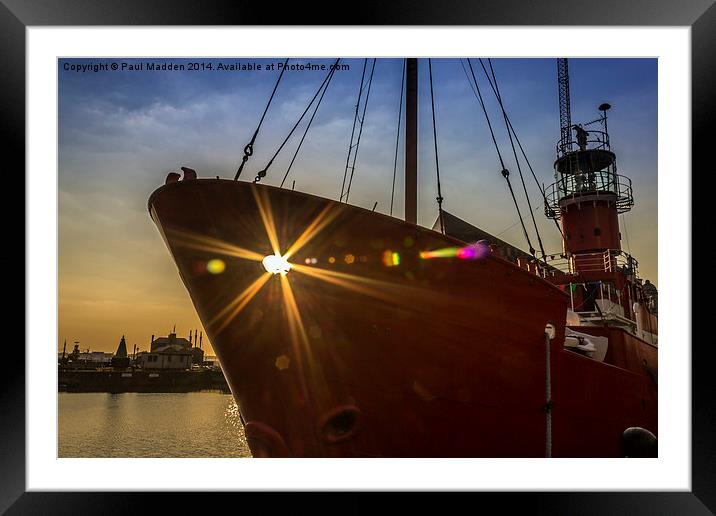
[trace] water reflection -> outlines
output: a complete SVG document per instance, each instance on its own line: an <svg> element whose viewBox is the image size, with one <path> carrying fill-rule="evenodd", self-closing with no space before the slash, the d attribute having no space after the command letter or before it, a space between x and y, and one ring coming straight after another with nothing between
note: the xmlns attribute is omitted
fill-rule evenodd
<svg viewBox="0 0 716 516"><path fill-rule="evenodd" d="M119 394L97 393L59 393L58 438L58 457L251 457L245 438L238 408L231 395L216 392L197 392L193 393L127 393Z"/></svg>

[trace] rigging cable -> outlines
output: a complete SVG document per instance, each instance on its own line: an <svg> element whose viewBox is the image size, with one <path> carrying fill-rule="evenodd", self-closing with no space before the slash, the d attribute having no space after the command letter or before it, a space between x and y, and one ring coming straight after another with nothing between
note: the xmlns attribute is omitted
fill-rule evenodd
<svg viewBox="0 0 716 516"><path fill-rule="evenodd" d="M405 78L406 61L404 58L403 63L403 67L401 75L400 97L398 118L396 136L396 143L393 174L391 194L390 214L392 217L393 211L394 196L398 154L399 148L400 131L402 115L403 95L405 83Z"/></svg>
<svg viewBox="0 0 716 516"><path fill-rule="evenodd" d="M504 234L518 224L519 224L519 220L513 223L498 233L497 233L493 236L498 237L499 237ZM535 212L541 208L541 206L537 206L532 210Z"/></svg>
<svg viewBox="0 0 716 516"><path fill-rule="evenodd" d="M503 109L503 111L506 117L509 128L516 142L536 184L542 196L546 208L549 204L546 195L545 190L538 180L530 161L529 160L509 117ZM552 219L562 238L564 241L564 234L556 219ZM488 82L495 93L495 88L488 76ZM467 72L463 64L463 68L467 77ZM477 95L473 87L473 91L477 97ZM469 82L469 75L468 80Z"/></svg>
<svg viewBox="0 0 716 516"><path fill-rule="evenodd" d="M631 255L631 252L629 240L628 230L626 222L626 217L624 213L621 214L622 220L622 224L624 228L626 240L628 254Z"/></svg>
<svg viewBox="0 0 716 516"><path fill-rule="evenodd" d="M366 95L362 114L360 118L360 124L358 136L356 143L354 156L353 157L353 162L351 166L351 172L345 196L345 201L347 204L349 196L355 169L355 165L358 153L362 132L372 84L376 62L374 57L369 79L368 81Z"/></svg>
<svg viewBox="0 0 716 516"><path fill-rule="evenodd" d="M235 176L234 181L238 180L245 165L249 158L253 153L253 146L265 117L276 92L278 86L286 69L289 59L284 60L284 64L263 113L251 140L244 149L244 155Z"/></svg>
<svg viewBox="0 0 716 516"><path fill-rule="evenodd" d="M530 254L535 255L535 250L532 245L525 225L522 216L514 191L509 178L509 172L504 165L504 161L500 152L492 126L480 91L478 82L477 82L471 62L470 63L469 57L467 60L476 89L479 101L486 119L491 136L502 168L501 172L506 181L516 209L524 235L528 243Z"/></svg>
<svg viewBox="0 0 716 516"><path fill-rule="evenodd" d="M358 120L358 115L360 103L364 86L364 81L368 58L365 58L360 82L358 98L355 108L354 118L346 162L341 190L339 199L339 203L342 200L344 193L346 179L349 166L350 158L353 147L353 143L356 125Z"/></svg>
<svg viewBox="0 0 716 516"><path fill-rule="evenodd" d="M511 122L508 116L508 121L513 134L523 156L525 161L527 164L532 176L534 179L542 196L545 208L546 209L549 205L549 204L544 187L540 184L537 178L532 166L520 141L513 127ZM565 236L557 220L553 218L554 224L561 236L562 240L564 240Z"/></svg>
<svg viewBox="0 0 716 516"><path fill-rule="evenodd" d="M524 179L509 124L506 111L504 107L495 73L490 58L488 58L488 62L492 78L492 82L494 82L493 91L497 99L504 117L505 124L513 154L529 210L530 216L532 220L542 257L545 261L546 255L534 214L534 213ZM489 81L489 76L482 59L479 59L482 68Z"/></svg>
<svg viewBox="0 0 716 516"><path fill-rule="evenodd" d="M441 233L445 234L442 206L443 198L441 194L441 185L440 180L437 136L436 131L435 108L434 102L433 81L431 58L428 59L429 68L430 90L432 113L433 130L435 154L437 185L437 190L438 194L436 199L438 204L438 211Z"/></svg>
<svg viewBox="0 0 716 516"><path fill-rule="evenodd" d="M280 184L281 189L282 188L288 176L293 165L315 117L325 94L335 72L335 68L333 68L329 74L329 78L321 94L311 117L309 120L301 139L290 162L283 178Z"/></svg>
<svg viewBox="0 0 716 516"><path fill-rule="evenodd" d="M544 188L539 182L530 161L529 160L518 136L508 116L508 122L513 135L524 159L527 164L532 176L533 177L542 196L545 208L549 205ZM465 66L461 61L462 67L471 88L476 97L479 98ZM552 219L563 240L564 240L565 236L559 224L556 219Z"/></svg>
<svg viewBox="0 0 716 516"><path fill-rule="evenodd" d="M339 57L331 67L329 72L321 84L311 100L299 118L277 150L263 169L259 171L254 180L254 183L258 182L264 177L265 177L269 168L273 162L290 138L311 107L326 83L330 80L340 59Z"/></svg>

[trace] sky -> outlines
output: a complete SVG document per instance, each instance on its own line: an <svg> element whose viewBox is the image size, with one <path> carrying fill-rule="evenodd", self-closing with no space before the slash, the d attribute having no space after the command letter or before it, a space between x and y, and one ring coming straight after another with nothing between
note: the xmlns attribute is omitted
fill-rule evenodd
<svg viewBox="0 0 716 516"><path fill-rule="evenodd" d="M163 184L167 173L185 165L198 170L199 176L232 178L276 82L278 71L265 68L284 59L191 59L63 59L58 62L59 138L58 185L59 223L59 348L78 340L82 349L115 351L122 335L126 335L128 348L148 349L151 335L166 335L175 324L179 337L202 327L165 244L146 210L149 194ZM622 248L637 258L641 277L657 283L657 59L615 59L569 59L572 123L590 122L598 117L597 105L609 101L609 132L619 171L633 181L635 208L621 217ZM523 249L527 247L482 110L458 59L432 59L433 82L443 209ZM551 184L559 126L555 59L492 59L503 102L540 183ZM339 198L364 59L347 59L348 70L336 71L286 184L318 196ZM349 203L389 213L402 72L402 59L377 59ZM315 70L285 71L241 179L249 180L264 167L305 108L327 72ZM420 60L419 87L418 224L431 228L437 216L435 162L427 60ZM499 107L476 59L472 63L525 220L532 224ZM547 253L561 253L560 236L552 221L543 216L540 191L522 162L529 197ZM271 166L264 183L279 185L303 132L303 123ZM145 62L184 64L184 71L122 70L121 65ZM398 156L393 216L403 217L402 153ZM218 70L218 64L262 64L262 70ZM294 64L331 64L333 59L291 59ZM92 68L83 65L118 64L119 70ZM205 335L206 353L214 354Z"/></svg>

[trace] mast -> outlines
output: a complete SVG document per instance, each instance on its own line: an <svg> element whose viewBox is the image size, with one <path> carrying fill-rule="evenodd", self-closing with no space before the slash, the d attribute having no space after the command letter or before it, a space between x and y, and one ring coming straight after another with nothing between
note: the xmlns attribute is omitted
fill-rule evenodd
<svg viewBox="0 0 716 516"><path fill-rule="evenodd" d="M418 66L416 58L408 58L406 65L406 131L405 154L405 220L410 223L417 224L417 129L418 107Z"/></svg>

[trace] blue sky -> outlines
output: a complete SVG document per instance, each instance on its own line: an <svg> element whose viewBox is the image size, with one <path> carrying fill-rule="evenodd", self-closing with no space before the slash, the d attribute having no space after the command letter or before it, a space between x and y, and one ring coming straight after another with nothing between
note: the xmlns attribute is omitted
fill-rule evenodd
<svg viewBox="0 0 716 516"><path fill-rule="evenodd" d="M164 244L146 212L147 197L163 182L167 172L184 165L197 169L200 175L232 178L276 80L277 71L116 71L84 72L64 71L64 64L149 61L73 59L59 61L60 340L83 338L97 349L113 348L123 332L141 346L151 333L165 333L176 321L178 332L186 320L186 333L199 325ZM596 119L598 104L611 103L609 126L613 150L617 153L619 171L633 180L636 205L622 220L623 247L639 259L641 275L657 283L657 59L570 59L573 123ZM522 248L526 246L483 115L457 59L433 59L433 75L444 209ZM559 126L555 59L494 59L493 63L505 106L540 181L551 184ZM287 183L296 180L296 189L331 198L339 197L363 59L349 59L350 70L336 72ZM378 59L349 202L387 213L389 209L402 64L400 59ZM273 154L325 76L323 71L286 71L242 178L249 180ZM427 62L420 69L419 130L419 224L431 227L437 215L435 174ZM499 109L476 59L473 63L506 164L512 176L524 214L527 210ZM302 133L302 126L271 167L265 183L279 185ZM538 208L535 214L548 252L560 252L559 232ZM403 215L402 156L399 156L394 215ZM192 59L173 63L212 62L276 63L280 60ZM533 207L540 205L541 196L530 175L525 177ZM312 63L333 63L327 59L312 59ZM91 324L86 310L95 311Z"/></svg>

